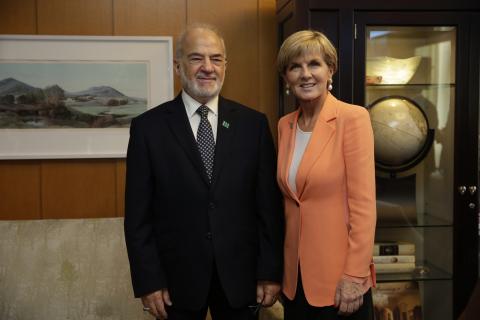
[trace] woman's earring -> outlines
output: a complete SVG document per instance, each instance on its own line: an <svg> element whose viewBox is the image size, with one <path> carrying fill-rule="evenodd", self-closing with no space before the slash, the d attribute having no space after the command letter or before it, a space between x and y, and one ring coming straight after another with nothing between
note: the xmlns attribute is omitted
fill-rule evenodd
<svg viewBox="0 0 480 320"><path fill-rule="evenodd" d="M333 80L331 79L328 80L328 84L327 88L329 92L330 91L333 89Z"/></svg>
<svg viewBox="0 0 480 320"><path fill-rule="evenodd" d="M285 93L287 96L290 95L290 92L288 84L287 86L286 84Z"/></svg>

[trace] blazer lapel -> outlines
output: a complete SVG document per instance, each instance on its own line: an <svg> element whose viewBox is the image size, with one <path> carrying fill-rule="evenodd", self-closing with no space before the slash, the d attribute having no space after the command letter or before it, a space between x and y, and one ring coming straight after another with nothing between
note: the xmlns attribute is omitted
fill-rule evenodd
<svg viewBox="0 0 480 320"><path fill-rule="evenodd" d="M215 150L215 155L212 179L212 187L214 187L217 181L223 166L223 165L228 158L230 147L232 144L234 134L236 130L235 116L236 114L236 108L220 96L219 98L218 113L217 136Z"/></svg>
<svg viewBox="0 0 480 320"><path fill-rule="evenodd" d="M288 135L285 140L284 140L286 144L285 148L286 152L286 160L283 164L283 168L280 169L283 176L281 180L284 185L284 189L289 193L290 197L298 202L298 198L296 193L290 188L289 181L289 175L291 162L293 157L293 153L295 144L296 134L296 128L298 120L299 113L298 108L294 113L293 112L288 120L288 127L286 131Z"/></svg>
<svg viewBox="0 0 480 320"><path fill-rule="evenodd" d="M187 155L195 166L201 177L204 182L209 186L208 178L198 148L196 141L191 128L181 96L181 93L174 100L174 104L169 105L167 108L169 115L168 121L170 128Z"/></svg>
<svg viewBox="0 0 480 320"><path fill-rule="evenodd" d="M311 169L332 137L335 131L335 124L330 122L336 118L336 99L329 93L315 125L309 142L307 146L298 169L296 179L297 194L300 199L304 191L309 173ZM295 122L295 129L297 125L297 122Z"/></svg>

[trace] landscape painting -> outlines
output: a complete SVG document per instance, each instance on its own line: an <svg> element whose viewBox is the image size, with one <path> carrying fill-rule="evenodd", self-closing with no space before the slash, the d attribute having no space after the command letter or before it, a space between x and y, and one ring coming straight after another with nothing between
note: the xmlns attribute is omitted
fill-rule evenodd
<svg viewBox="0 0 480 320"><path fill-rule="evenodd" d="M149 91L148 62L126 62L39 61L30 62L20 61L1 61L0 66L0 129L19 129L94 128L124 128L129 127L131 119L147 110Z"/></svg>
<svg viewBox="0 0 480 320"><path fill-rule="evenodd" d="M126 156L129 137L129 129L132 119L138 115L173 98L174 92L173 65L173 37L143 36L85 36L19 35L0 35L0 159L64 159L87 158L122 158Z"/></svg>

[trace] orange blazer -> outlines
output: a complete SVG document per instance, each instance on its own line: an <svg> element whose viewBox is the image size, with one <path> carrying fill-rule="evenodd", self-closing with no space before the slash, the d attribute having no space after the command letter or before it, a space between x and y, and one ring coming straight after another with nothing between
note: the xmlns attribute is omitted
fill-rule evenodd
<svg viewBox="0 0 480 320"><path fill-rule="evenodd" d="M297 194L293 192L288 185L288 176L294 148L299 111L292 112L281 118L278 125L279 145L277 179L284 196L286 227L285 233L283 291L289 299L293 299L296 291L299 264L306 298L310 305L319 306L333 305L336 287L342 275L357 277L371 276L374 284L374 272L370 272L376 219L375 180L373 134L368 112L364 108L339 101L329 93L318 118L297 172L296 181Z"/></svg>

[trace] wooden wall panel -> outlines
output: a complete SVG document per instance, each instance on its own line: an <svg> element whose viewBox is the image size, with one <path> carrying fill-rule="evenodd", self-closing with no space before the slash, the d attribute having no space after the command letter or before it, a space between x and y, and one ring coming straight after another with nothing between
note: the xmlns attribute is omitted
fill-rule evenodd
<svg viewBox="0 0 480 320"><path fill-rule="evenodd" d="M161 36L174 36L174 46L176 38L184 28L186 23L186 0L116 0L114 3L114 35ZM178 78L175 78L174 88L175 94L181 90L181 86Z"/></svg>
<svg viewBox="0 0 480 320"><path fill-rule="evenodd" d="M113 29L112 0L37 0L37 8L38 30L38 34L66 35L113 35Z"/></svg>
<svg viewBox="0 0 480 320"><path fill-rule="evenodd" d="M116 162L116 216L124 216L125 212L124 199L125 192L126 172L126 161L122 159L118 159Z"/></svg>
<svg viewBox="0 0 480 320"><path fill-rule="evenodd" d="M277 31L275 10L276 4L276 0L259 0L259 61L259 110L267 114L270 122L270 127L276 140L277 125L278 117L278 99L277 95L278 75L276 64L277 46Z"/></svg>
<svg viewBox="0 0 480 320"><path fill-rule="evenodd" d="M115 160L107 159L93 159L91 160L53 160L42 163L41 167L42 181L42 208L43 218L81 218L112 217L116 216L116 187L115 183L116 179Z"/></svg>
<svg viewBox="0 0 480 320"><path fill-rule="evenodd" d="M116 0L114 3L114 35L141 35L164 36L176 36L180 33L186 22L186 0Z"/></svg>
<svg viewBox="0 0 480 320"><path fill-rule="evenodd" d="M222 95L247 105L258 110L259 104L259 86L258 37L257 0L229 1L227 6L223 0L188 0L187 5L187 23L192 23L199 22L212 24L218 28L224 36L226 44L228 61L227 66L225 83L222 91Z"/></svg>
<svg viewBox="0 0 480 320"><path fill-rule="evenodd" d="M0 161L0 219L16 220L19 219L41 219L40 202L40 170L38 161Z"/></svg>
<svg viewBox="0 0 480 320"><path fill-rule="evenodd" d="M36 34L36 4L35 0L0 0L0 33L5 34Z"/></svg>

